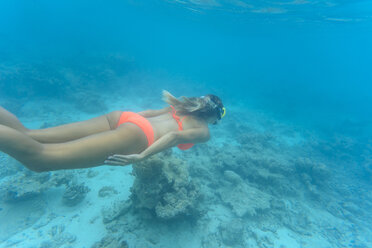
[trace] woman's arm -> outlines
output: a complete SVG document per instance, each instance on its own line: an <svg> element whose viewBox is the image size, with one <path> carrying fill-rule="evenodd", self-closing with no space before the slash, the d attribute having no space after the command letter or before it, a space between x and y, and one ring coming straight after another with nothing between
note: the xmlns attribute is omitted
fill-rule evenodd
<svg viewBox="0 0 372 248"><path fill-rule="evenodd" d="M140 115L144 117L152 117L160 115L171 111L171 108L169 107L165 107L165 108L158 110L147 110L139 112L137 113Z"/></svg>
<svg viewBox="0 0 372 248"><path fill-rule="evenodd" d="M207 127L203 128L196 128L180 131L170 132L163 136L146 149L140 154L124 155L118 155L110 156L105 162L106 164L117 165L125 165L140 161L152 155L179 144L184 143L199 143L208 141L210 137L209 131Z"/></svg>
<svg viewBox="0 0 372 248"><path fill-rule="evenodd" d="M140 154L142 158L146 158L152 155L164 150L182 143L200 143L208 141L210 137L208 128L194 128L189 130L170 132L163 136L146 149Z"/></svg>

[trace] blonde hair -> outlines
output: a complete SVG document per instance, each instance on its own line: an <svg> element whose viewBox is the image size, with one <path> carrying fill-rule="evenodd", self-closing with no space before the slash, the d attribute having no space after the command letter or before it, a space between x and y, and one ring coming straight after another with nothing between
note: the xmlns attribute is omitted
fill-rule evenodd
<svg viewBox="0 0 372 248"><path fill-rule="evenodd" d="M203 97L188 97L182 96L179 98L177 98L167 91L163 89L162 93L162 97L163 101L164 101L170 105L174 106L178 114L179 113L182 115L192 115L204 118L212 115L214 111L213 110L208 102L203 99Z"/></svg>

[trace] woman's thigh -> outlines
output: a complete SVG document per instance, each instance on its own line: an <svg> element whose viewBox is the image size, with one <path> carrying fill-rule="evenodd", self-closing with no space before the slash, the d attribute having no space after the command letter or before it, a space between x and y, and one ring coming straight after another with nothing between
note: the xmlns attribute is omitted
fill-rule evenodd
<svg viewBox="0 0 372 248"><path fill-rule="evenodd" d="M97 117L84 121L77 122L58 126L49 128L42 129L28 130L26 134L35 140L42 143L61 143L78 139L91 135L111 130L115 128L115 121L117 122L120 116L121 111L115 111L108 114Z"/></svg>
<svg viewBox="0 0 372 248"><path fill-rule="evenodd" d="M95 166L102 165L108 156L115 154L134 154L142 152L147 146L147 139L145 135L139 127L131 123L121 124L120 128L103 132L72 141L58 144L43 144L44 148L41 154L40 161L42 166L45 166L40 170L50 170L69 169L93 167Z"/></svg>

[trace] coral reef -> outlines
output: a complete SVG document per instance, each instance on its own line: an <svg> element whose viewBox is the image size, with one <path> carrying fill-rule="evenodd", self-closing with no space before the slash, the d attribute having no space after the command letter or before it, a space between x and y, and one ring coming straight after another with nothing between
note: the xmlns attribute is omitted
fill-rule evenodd
<svg viewBox="0 0 372 248"><path fill-rule="evenodd" d="M48 233L51 240L45 241L40 245L40 248L63 247L61 246L69 245L73 244L76 240L76 236L75 235L68 232L65 232L65 226L62 224L59 225L55 225L51 227Z"/></svg>
<svg viewBox="0 0 372 248"><path fill-rule="evenodd" d="M101 95L100 95L93 91L84 91L73 94L71 97L74 104L76 108L84 112L93 114L99 112L104 112L108 111L108 108L105 103L104 99L102 99Z"/></svg>
<svg viewBox="0 0 372 248"><path fill-rule="evenodd" d="M96 243L96 247L119 247L120 244L126 244L119 234L125 233L126 237L125 241L131 246L134 241L135 246L144 247L157 247L161 242L161 235L166 235L176 229L184 230L197 221L202 214L202 209L200 205L201 195L200 190L196 183L190 180L186 164L182 161L176 158L168 151L154 156L149 159L133 165L133 174L135 178L131 190L131 194L129 200L117 200L102 209L103 222L107 230L109 236ZM138 240L138 234L143 238Z"/></svg>
<svg viewBox="0 0 372 248"><path fill-rule="evenodd" d="M99 172L93 168L94 169L87 169L86 177L87 176L89 178L93 178L97 176L98 174L99 176Z"/></svg>
<svg viewBox="0 0 372 248"><path fill-rule="evenodd" d="M318 155L313 149L318 149L299 142L294 143L274 134L259 131L241 124L240 128L235 131L247 130L240 135L234 134L239 145L231 145L225 146L223 152L219 152L215 147L199 146L195 149L199 157L190 169L190 174L194 180L203 180L203 194L208 196L208 203L216 207L223 202L233 214L229 219L238 218L242 221L244 227L232 232L224 226L234 229L234 224L227 225L228 221L221 220L218 231L213 231L203 237L201 247L222 247L226 246L239 247L272 247L279 228L284 228L303 237L310 237L315 233L321 234L321 231L314 226L314 218L317 218L312 209L304 206L310 202L315 209L328 203L332 185L333 168L329 161ZM351 204L333 204L329 205L332 214L342 219L355 217L357 208ZM236 232L241 234L243 242L232 244L232 237ZM245 223L249 219L249 228ZM335 242L329 236L330 243Z"/></svg>
<svg viewBox="0 0 372 248"><path fill-rule="evenodd" d="M329 177L331 173L330 169L323 163L319 162L317 162L309 158L305 157L302 157L298 158L294 161L295 165L296 172L301 175L301 174L305 174L309 176L313 184L316 185L320 186L325 185L324 183Z"/></svg>
<svg viewBox="0 0 372 248"><path fill-rule="evenodd" d="M131 190L132 193L131 198L133 203L133 207L138 210L148 210L156 217L163 220L168 220L183 217L195 217L200 214L197 206L201 196L199 192L199 188L196 183L189 179L189 175L185 163L180 160L170 156L165 157L155 156L145 161L133 165L133 173L135 180Z"/></svg>
<svg viewBox="0 0 372 248"><path fill-rule="evenodd" d="M248 247L245 241L246 232L244 223L243 219L232 218L234 219L226 221L221 222L218 227L217 231L209 234L203 237L201 244L202 248L226 247L243 248Z"/></svg>
<svg viewBox="0 0 372 248"><path fill-rule="evenodd" d="M66 188L62 198L63 203L68 206L73 206L82 201L90 189L82 184L78 184L74 172L70 171L64 171L40 173L36 173L26 170L22 170L12 176L5 178L0 189L0 195L2 200L9 203L15 203L35 198L54 187L58 187L64 185Z"/></svg>
<svg viewBox="0 0 372 248"><path fill-rule="evenodd" d="M46 202L35 197L33 198L28 198L20 200L16 202L11 202L5 203L1 202L0 213L0 220L2 220L0 227L0 238L1 242L22 231L32 227L43 217L47 210L47 206ZM5 247L14 247L11 243L9 245L5 245Z"/></svg>
<svg viewBox="0 0 372 248"><path fill-rule="evenodd" d="M232 220L220 224L219 229L220 236L223 243L228 246L237 247L245 247L244 244L244 229L243 221L240 219L232 219Z"/></svg>
<svg viewBox="0 0 372 248"><path fill-rule="evenodd" d="M24 167L18 164L15 160L4 154L0 154L0 179L1 179L5 177L13 175L22 170Z"/></svg>
<svg viewBox="0 0 372 248"><path fill-rule="evenodd" d="M103 222L105 223L109 223L115 220L121 216L126 214L130 209L132 205L131 201L125 201L119 200L121 201L116 201L112 204L102 209Z"/></svg>
<svg viewBox="0 0 372 248"><path fill-rule="evenodd" d="M111 196L115 194L118 194L117 189L116 191L114 187L107 186L105 186L101 188L98 193L99 197L106 197Z"/></svg>
<svg viewBox="0 0 372 248"><path fill-rule="evenodd" d="M57 187L63 185L67 185L75 180L73 172L62 171L58 172L36 173L32 172L28 170L22 170L12 176L5 178L0 189L0 195L2 199L6 202L13 203L20 201L27 200L38 196L53 187Z"/></svg>
<svg viewBox="0 0 372 248"><path fill-rule="evenodd" d="M0 83L1 93L9 97L21 98L37 96L53 97L58 96L69 97L75 95L70 92L85 92L83 91L95 92L105 90L110 90L108 82L113 82L119 76L124 76L132 65L128 59L116 54L112 54L107 56L81 56L78 63L74 57L69 58L65 57L62 59L28 61L27 63L20 63L16 61L8 61L0 63L0 68L1 78Z"/></svg>
<svg viewBox="0 0 372 248"><path fill-rule="evenodd" d="M23 108L21 102L42 98L54 100L58 98L63 99L67 102L81 111L88 113L101 113L109 110L101 93L107 92L111 94L119 82L118 77L122 77L129 72L127 69L132 67L132 61L119 55L112 54L107 56L79 56L80 63L77 63L75 58L62 58L50 60L41 60L29 61L26 63L15 61L4 61L0 63L0 72L1 76L0 85L1 90L0 95L7 99L14 99L13 101L5 100L1 104L15 114L28 114L29 112Z"/></svg>
<svg viewBox="0 0 372 248"><path fill-rule="evenodd" d="M95 225L101 216L107 232L106 236L93 245L93 247L169 247L201 247L205 248L224 247L287 247L289 243L295 247L317 247L313 240L326 247L345 247L349 246L368 247L371 242L360 237L368 237L371 216L370 212L372 195L369 187L350 187L351 184L338 179L343 178L337 166L342 162L328 160L318 154L343 152L347 153L349 148L353 150L360 146L356 143L350 144L346 140L335 147L325 142L317 142L314 146L285 140L274 132L258 130L239 124L243 134L234 134L222 147L211 143L196 145L191 151L173 154L169 150L137 164L133 165L132 178L126 173L126 178L134 181L129 199L120 199L125 195L117 192L118 188L110 186L99 186L97 194L105 204L99 217L95 212L88 225ZM35 174L22 170L18 172L3 170L2 182L4 186L0 191L4 199L13 204L3 204L11 207L0 209L0 216L10 215L16 220L21 220L18 213L24 213L21 217L29 221L10 231L11 235L31 226L34 230L54 226L48 233L51 239L42 243L40 247L74 247L76 237L64 231L64 227L52 223L54 217L40 218L45 213L46 205L36 197L51 188L61 185L67 186L63 201L68 205L74 205L83 200L89 189L75 180L74 174L57 174L51 173ZM360 159L352 165L364 166L365 180L370 176L371 152L364 150ZM96 168L78 172L89 179L102 180L102 176L97 176L102 168ZM31 219L26 215L25 206L29 207L32 200L40 203L31 210L37 214ZM314 152L318 149L323 149L327 145L327 151ZM343 165L350 163L348 159Z"/></svg>
<svg viewBox="0 0 372 248"><path fill-rule="evenodd" d="M63 203L68 206L74 206L80 203L85 197L90 190L90 189L83 184L79 184L73 183L72 184L68 184L62 198L63 199Z"/></svg>
<svg viewBox="0 0 372 248"><path fill-rule="evenodd" d="M112 236L107 235L99 241L94 244L91 248L127 248L129 247L126 241L122 240L119 239Z"/></svg>
<svg viewBox="0 0 372 248"><path fill-rule="evenodd" d="M224 187L217 189L219 195L222 201L223 202L232 208L233 213L238 217L247 217L245 216L253 217L260 213L261 213L270 208L270 203L272 196L246 183L241 182L241 183Z"/></svg>

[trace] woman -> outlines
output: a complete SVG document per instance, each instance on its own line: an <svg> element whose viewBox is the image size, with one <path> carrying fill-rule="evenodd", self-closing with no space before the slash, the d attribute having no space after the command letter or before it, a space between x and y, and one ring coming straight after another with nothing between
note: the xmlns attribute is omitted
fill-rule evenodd
<svg viewBox="0 0 372 248"><path fill-rule="evenodd" d="M184 97L177 99L167 91L163 91L163 100L171 106L158 110L147 110L140 113L115 111L105 115L88 120L45 129L33 130L25 128L15 116L4 109L0 107L0 150L15 158L31 170L38 172L67 169L94 167L104 164L115 165L125 165L137 162L166 149L177 145L182 150L188 149L195 143L207 142L210 138L208 124L214 124L225 115L225 109L221 101L217 96L209 95L198 97Z"/></svg>

